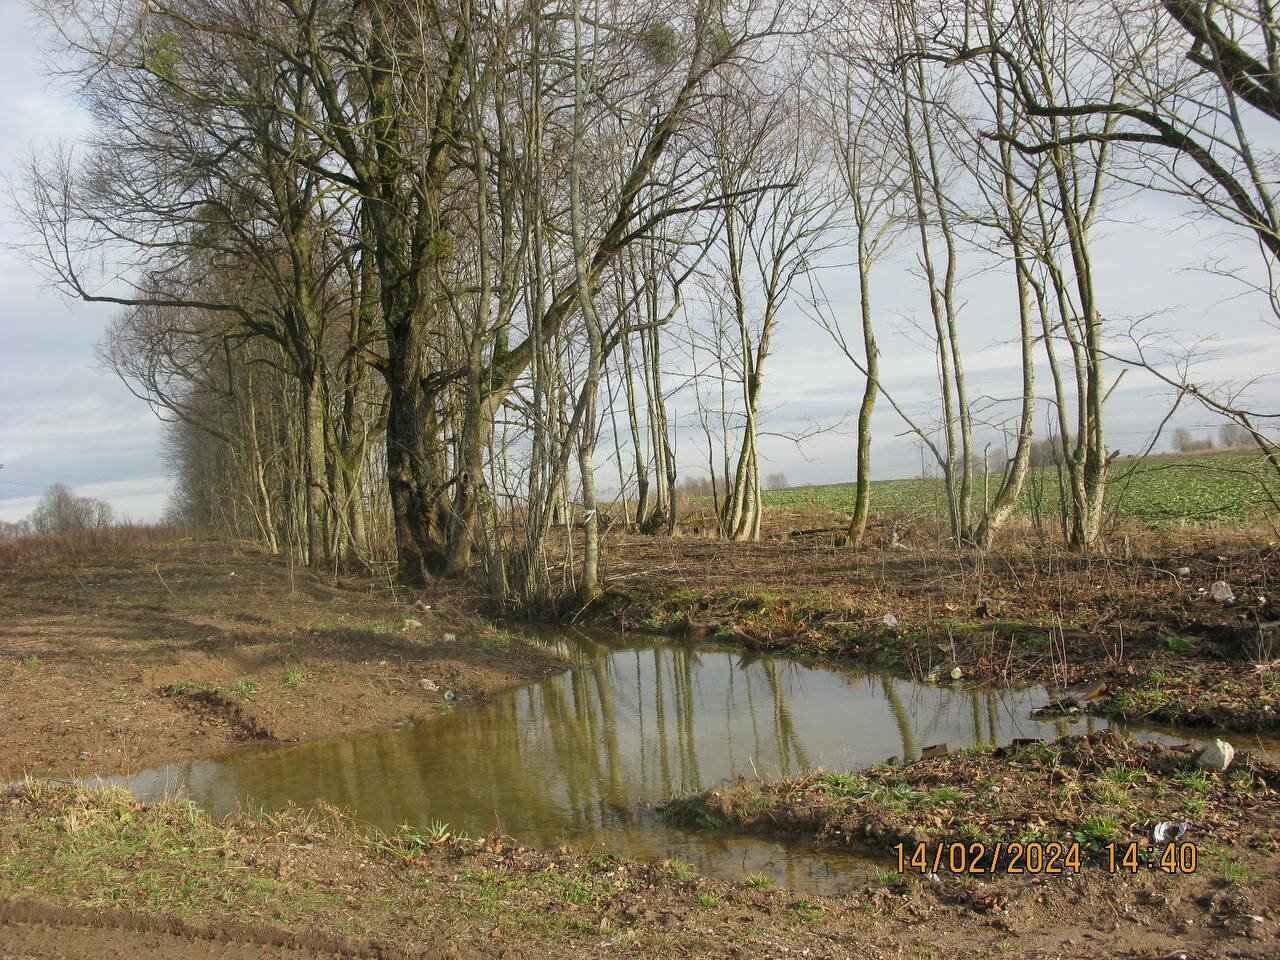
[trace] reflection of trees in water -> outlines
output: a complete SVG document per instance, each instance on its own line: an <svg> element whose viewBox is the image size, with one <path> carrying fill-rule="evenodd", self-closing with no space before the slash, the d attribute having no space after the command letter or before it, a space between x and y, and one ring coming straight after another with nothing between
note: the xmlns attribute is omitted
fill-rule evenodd
<svg viewBox="0 0 1280 960"><path fill-rule="evenodd" d="M915 742L914 731L911 718L908 714L896 687L893 678L886 674L882 678L884 692L897 726L904 760L910 761L918 758L918 753Z"/></svg>
<svg viewBox="0 0 1280 960"><path fill-rule="evenodd" d="M784 776L793 772L793 757L797 771L809 766L803 746L797 734L787 695L779 681L779 661L772 659L764 659L761 665L773 698L773 707L774 735L780 772ZM786 665L795 668L793 662Z"/></svg>
<svg viewBox="0 0 1280 960"><path fill-rule="evenodd" d="M788 775L808 768L817 751L894 731L904 758L917 759L922 737L991 743L1008 738L1000 731L1013 702L994 690L960 691L922 686L884 674L831 674L773 658L710 653L662 643L624 648L579 636L565 646L575 665L570 671L426 723L416 730L239 757L218 766L196 798L226 810L237 796L252 796L267 806L324 797L384 826L444 819L460 829L483 831L497 824L533 842L553 842L562 834L599 837L602 827L625 829L638 803L705 786L749 763L765 775ZM815 710L813 696L834 696L857 710ZM867 730L851 725L850 716L866 716ZM192 780L207 775L191 769ZM848 695L834 693L847 684Z"/></svg>

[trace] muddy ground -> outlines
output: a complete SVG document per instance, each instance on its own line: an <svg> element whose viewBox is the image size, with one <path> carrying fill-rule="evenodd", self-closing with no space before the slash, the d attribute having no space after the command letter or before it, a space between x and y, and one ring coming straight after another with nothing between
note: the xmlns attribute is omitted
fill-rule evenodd
<svg viewBox="0 0 1280 960"><path fill-rule="evenodd" d="M84 957L151 949L175 956L586 957L1034 957L1270 957L1277 950L1274 872L1245 886L1202 875L1143 874L1123 879L1093 868L1073 877L932 880L891 875L859 892L831 899L803 899L747 881L733 884L698 877L678 863L640 864L601 854L531 850L503 838L426 837L418 833L369 834L333 811L290 812L268 819L211 820L180 800L145 808L125 793L32 783L18 786L0 804L0 955Z"/></svg>
<svg viewBox="0 0 1280 960"><path fill-rule="evenodd" d="M1126 718L1253 731L1280 731L1280 547L1268 531L1136 532L1119 539L1112 555L1081 556L1012 532L987 556L956 551L938 542L937 531L920 525L903 530L878 525L865 549L843 548L839 529L804 534L812 516L774 516L761 543L735 544L696 538L665 540L614 532L607 554L607 593L577 619L808 657L889 667L947 682L956 667L964 684L1045 684L1066 692L1090 688L1092 699L1071 706ZM1215 581L1228 582L1236 599L1229 605L1212 599Z"/></svg>
<svg viewBox="0 0 1280 960"><path fill-rule="evenodd" d="M729 544L692 537L669 539L610 533L604 598L586 610L566 611L575 621L726 643L803 657L892 667L947 683L957 667L965 684L1042 682L1064 691L1065 709L1241 731L1280 731L1280 613L1273 588L1280 577L1280 548L1264 536L1240 532L1135 535L1127 557L1083 557L1013 540L988 558L958 554L918 535L890 543L878 529L865 550L836 547L838 533L792 538L785 518L775 517L762 544ZM558 658L523 638L507 611L488 606L473 583L449 583L410 593L384 579L301 570L248 546L185 540L69 560L50 557L4 566L0 579L0 779L21 774L121 771L218 752L256 741L286 742L405 725L502 687L555 672ZM1229 607L1207 593L1216 580L1229 581L1238 601ZM1085 688L1094 696L1074 704L1067 692Z"/></svg>
<svg viewBox="0 0 1280 960"><path fill-rule="evenodd" d="M1245 756L1227 778L1197 780L1181 753L1107 738L1025 747L1054 755L975 751L861 774L820 774L786 788L726 786L734 804L688 810L706 826L792 831L817 844L857 832L883 850L894 837L938 841L949 837L1084 834L1094 853L1103 834L1142 838L1156 816L1192 820L1205 852L1195 873L1110 875L1094 855L1075 876L899 876L888 859L881 881L840 899L800 899L749 880L733 885L696 876L682 864L637 864L598 852L528 850L506 839L373 834L326 809L214 822L181 799L146 808L121 793L22 783L0 802L0 956L210 956L1043 957L1275 956L1280 951L1275 768ZM561 660L517 631L489 626L495 613L466 582L409 593L381 578L301 571L248 547L181 540L93 557L34 559L0 569L0 777L126 770L270 742L333 736L417 722L499 688L561 670ZM784 525L758 545L732 545L692 538L661 540L610 533L606 598L574 618L809 657L888 665L945 682L957 666L963 683L1042 682L1101 691L1077 708L1251 730L1275 730L1280 656L1271 639L1278 549L1261 535L1135 537L1125 556L1084 558L1015 543L983 561L911 536L850 552L828 534L790 537ZM1230 607L1206 597L1211 582L1230 581L1239 601Z"/></svg>
<svg viewBox="0 0 1280 960"><path fill-rule="evenodd" d="M892 852L899 843L908 851L961 841L975 846L959 853L967 873L990 870L996 845L1067 843L1082 864L1110 870L1121 867L1130 843L1158 860L1168 847L1153 840L1157 823L1187 823L1179 841L1196 844L1196 862L1164 864L1228 883L1276 875L1280 859L1280 767L1266 758L1240 751L1223 773L1203 770L1197 764L1198 749L1136 740L1110 730L1100 733L993 749L979 746L910 763L883 763L856 773L818 770L798 778L768 782L740 780L668 803L665 812L676 823L707 830L732 829L797 835L818 846L863 851L893 860ZM893 867L912 872L908 855ZM937 872L931 863L913 872Z"/></svg>
<svg viewBox="0 0 1280 960"><path fill-rule="evenodd" d="M252 548L186 541L73 563L51 559L0 570L0 781L30 772L61 775L125 771L260 743L324 738L414 723L503 687L562 670L560 658L518 636L495 629L446 600L433 599L427 612L413 606L423 598L368 578L346 579L295 569Z"/></svg>

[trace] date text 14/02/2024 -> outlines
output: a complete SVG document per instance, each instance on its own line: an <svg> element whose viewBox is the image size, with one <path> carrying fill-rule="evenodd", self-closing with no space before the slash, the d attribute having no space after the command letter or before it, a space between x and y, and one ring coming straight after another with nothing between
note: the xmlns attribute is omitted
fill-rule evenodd
<svg viewBox="0 0 1280 960"><path fill-rule="evenodd" d="M906 844L901 842L894 847L899 872L971 874L1053 874L1078 873L1092 861L1082 853L1080 842L968 842L956 840L951 842ZM1144 870L1189 874L1196 871L1198 853L1194 842L1172 842L1155 847L1129 842L1104 844L1094 862L1111 873L1135 873Z"/></svg>

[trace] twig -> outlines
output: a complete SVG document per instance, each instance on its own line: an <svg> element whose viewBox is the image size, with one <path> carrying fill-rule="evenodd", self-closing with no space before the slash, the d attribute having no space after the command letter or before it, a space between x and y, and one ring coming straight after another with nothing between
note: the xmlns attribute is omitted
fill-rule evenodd
<svg viewBox="0 0 1280 960"><path fill-rule="evenodd" d="M157 563L155 566L155 571L158 578L171 598L176 600L176 597L172 590L171 590L161 574Z"/></svg>

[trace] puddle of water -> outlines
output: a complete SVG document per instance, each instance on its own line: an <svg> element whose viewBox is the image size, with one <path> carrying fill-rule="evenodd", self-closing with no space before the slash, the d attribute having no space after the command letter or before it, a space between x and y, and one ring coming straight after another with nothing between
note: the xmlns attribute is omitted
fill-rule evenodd
<svg viewBox="0 0 1280 960"><path fill-rule="evenodd" d="M945 741L952 750L978 743L1004 744L1016 737L1051 737L1106 728L1106 719L1086 718L1074 723L1031 719L1029 712L1049 699L1043 689L963 691L923 685L886 674L811 667L781 658L750 657L737 652L658 643L612 642L577 636L561 641L573 667L563 674L497 695L487 703L466 705L416 728L184 762L113 780L149 800L183 786L199 804L217 816L241 806L270 809L324 799L383 829L444 821L456 830L483 835L496 828L527 844L603 847L638 859L680 858L702 873L734 879L757 872L799 893L837 893L864 883L874 864L851 855L815 852L800 844L677 829L666 824L648 806L677 793L711 787L735 775L771 778L799 773L815 766L857 769L894 756L915 760L924 746Z"/></svg>

